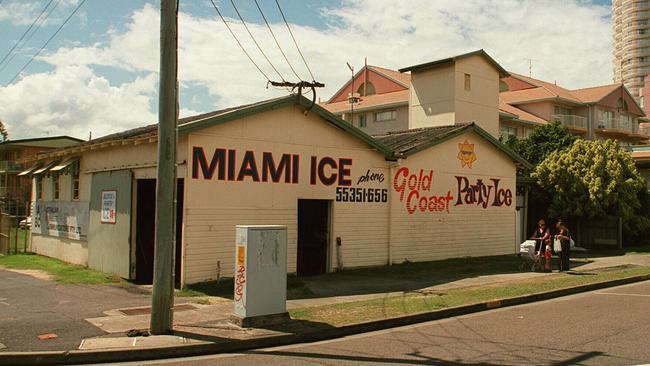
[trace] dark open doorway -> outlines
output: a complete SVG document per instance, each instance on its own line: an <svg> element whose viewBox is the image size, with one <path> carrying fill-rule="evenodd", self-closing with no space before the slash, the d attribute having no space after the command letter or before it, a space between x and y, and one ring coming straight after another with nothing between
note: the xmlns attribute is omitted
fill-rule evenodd
<svg viewBox="0 0 650 366"><path fill-rule="evenodd" d="M135 282L141 284L151 284L153 280L154 246L155 226L156 192L156 179L137 179L136 206L136 246L135 250L136 268ZM182 241L183 197L184 183L183 179L178 179L177 186L176 236L175 271L175 283L176 287L180 287L181 254L182 252Z"/></svg>
<svg viewBox="0 0 650 366"><path fill-rule="evenodd" d="M306 276L324 274L327 270L327 262L330 219L329 221L330 203L328 200L318 200L300 199L298 202L298 234L297 257L297 274L300 276Z"/></svg>

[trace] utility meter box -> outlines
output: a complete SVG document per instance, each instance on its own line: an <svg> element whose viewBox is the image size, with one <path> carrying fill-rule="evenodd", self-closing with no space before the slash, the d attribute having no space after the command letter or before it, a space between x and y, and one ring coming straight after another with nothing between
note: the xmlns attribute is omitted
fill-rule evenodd
<svg viewBox="0 0 650 366"><path fill-rule="evenodd" d="M236 225L235 265L234 282L234 313L230 320L241 327L251 327L275 324L287 321L289 317L286 308L287 245L287 227L278 225Z"/></svg>

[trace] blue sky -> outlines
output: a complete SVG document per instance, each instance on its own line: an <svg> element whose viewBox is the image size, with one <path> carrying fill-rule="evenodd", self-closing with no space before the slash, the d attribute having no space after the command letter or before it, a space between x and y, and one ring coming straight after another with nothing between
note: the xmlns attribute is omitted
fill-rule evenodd
<svg viewBox="0 0 650 366"><path fill-rule="evenodd" d="M108 41L109 32L124 32L129 17L135 10L140 9L146 4L158 7L160 1L129 0L87 0L78 13L49 44L45 52L65 46ZM284 0L281 4L286 17L296 24L322 29L326 27L325 19L320 16L321 9L325 7L336 7L340 1L312 0L308 1ZM56 31L60 23L52 21L41 27L33 36L22 53L18 55L9 65L0 65L6 68L0 73L0 83L5 86L28 60L32 54ZM30 24L16 24L10 17L0 20L1 38L8 41L0 43L0 51L3 57L28 27ZM209 0L197 1L180 1L180 10L197 16L210 17L217 16ZM253 1L236 1L237 8L246 21L263 22ZM269 22L277 23L283 21L274 2L268 0L259 2ZM74 8L76 1L62 1L53 11L51 17L63 21ZM133 75L109 68L100 70L102 74L108 75L118 83L133 79ZM216 1L225 16L232 18L237 16L228 0ZM31 20L35 19L49 1L43 0L38 1L28 1L34 6L34 11L30 12ZM51 69L51 65L37 61L32 63L26 71L28 73ZM23 0L3 0L0 8L19 2L27 2Z"/></svg>
<svg viewBox="0 0 650 366"><path fill-rule="evenodd" d="M528 59L533 59L533 75L571 87L591 86L611 82L611 2L602 0L489 0L439 1L417 0L405 1L371 0L319 1L279 0L284 12L317 79L327 85L318 95L325 100L348 78L346 61L361 67L365 56L374 65L397 68L483 47L509 71L528 73ZM18 47L10 63L0 63L0 117L14 138L61 134L86 137L90 130L96 136L156 121L158 50L158 1L124 0L88 0L40 55L12 84L8 83L72 11L81 0L52 0L57 5L45 23L23 47ZM187 115L281 95L286 91L265 88L267 83L245 57L223 25L208 0L181 0L179 75L181 82L181 115ZM0 59L5 55L50 0L0 0ZM274 64L288 80L291 73L268 33L253 0L237 0L236 4L256 37ZM273 0L258 0L292 63L303 79L310 78L289 37ZM269 76L275 74L251 42L238 20L229 0L218 0L218 5L249 52Z"/></svg>

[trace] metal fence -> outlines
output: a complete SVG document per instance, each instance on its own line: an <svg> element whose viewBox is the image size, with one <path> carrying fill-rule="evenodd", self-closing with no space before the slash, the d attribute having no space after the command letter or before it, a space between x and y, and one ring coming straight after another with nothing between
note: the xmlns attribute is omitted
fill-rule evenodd
<svg viewBox="0 0 650 366"><path fill-rule="evenodd" d="M606 218L582 219L577 223L577 239L576 241L580 246L588 248L597 247L609 247L622 248L623 244L622 222L619 217L604 217Z"/></svg>
<svg viewBox="0 0 650 366"><path fill-rule="evenodd" d="M26 253L30 252L31 226L31 205L29 201L6 198L0 198L0 254L7 254Z"/></svg>

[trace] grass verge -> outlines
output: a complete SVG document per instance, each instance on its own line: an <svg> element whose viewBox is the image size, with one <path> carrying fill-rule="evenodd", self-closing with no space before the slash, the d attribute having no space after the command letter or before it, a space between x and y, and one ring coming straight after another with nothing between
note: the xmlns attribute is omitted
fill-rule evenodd
<svg viewBox="0 0 650 366"><path fill-rule="evenodd" d="M126 281L116 276L93 270L83 266L69 264L59 260L38 255L26 254L18 254L12 255L0 256L0 267L23 270L27 269L32 270L41 270L47 273L56 281L60 283L75 284L126 284Z"/></svg>
<svg viewBox="0 0 650 366"><path fill-rule="evenodd" d="M587 273L559 273L538 278L500 284L450 290L437 293L408 293L401 296L388 297L377 299L290 310L292 318L328 324L334 326L340 326L436 310L451 307L543 292L645 274L650 274L650 267L638 267L619 270Z"/></svg>

